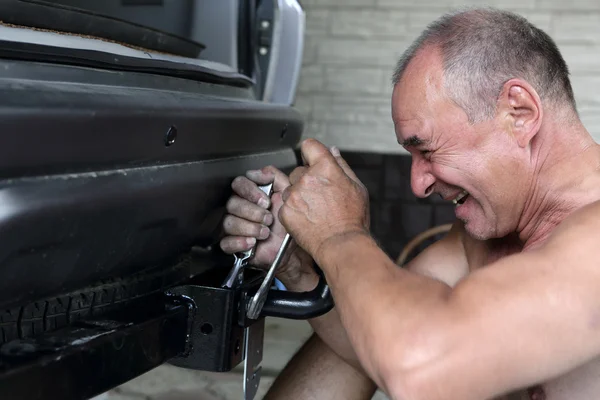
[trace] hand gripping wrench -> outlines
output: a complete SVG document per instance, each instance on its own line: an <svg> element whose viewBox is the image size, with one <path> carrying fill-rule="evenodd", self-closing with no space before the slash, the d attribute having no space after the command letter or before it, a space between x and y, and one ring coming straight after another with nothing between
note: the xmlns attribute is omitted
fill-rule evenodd
<svg viewBox="0 0 600 400"><path fill-rule="evenodd" d="M221 287L227 288L231 288L238 287L243 283L243 269L248 263L250 259L254 256L257 244L254 247L246 251L234 254L235 259L233 268L229 273ZM267 196L271 197L273 188L273 184L262 185L264 186L259 186L259 189L263 191Z"/></svg>

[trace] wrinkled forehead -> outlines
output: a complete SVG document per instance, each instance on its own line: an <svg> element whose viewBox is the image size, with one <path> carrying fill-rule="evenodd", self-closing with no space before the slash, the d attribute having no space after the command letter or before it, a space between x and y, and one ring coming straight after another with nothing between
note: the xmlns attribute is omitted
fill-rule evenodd
<svg viewBox="0 0 600 400"><path fill-rule="evenodd" d="M410 121L422 121L435 117L437 107L439 102L444 99L443 80L441 57L434 51L420 51L409 64L405 70L400 80L395 86L392 95L392 116L397 134L403 125L413 123Z"/></svg>

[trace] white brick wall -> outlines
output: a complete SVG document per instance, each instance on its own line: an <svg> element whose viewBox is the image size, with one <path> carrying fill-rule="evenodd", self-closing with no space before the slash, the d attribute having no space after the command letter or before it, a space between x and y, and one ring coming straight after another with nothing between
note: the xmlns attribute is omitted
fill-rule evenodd
<svg viewBox="0 0 600 400"><path fill-rule="evenodd" d="M296 102L296 106L306 117L305 137L315 137L330 145L335 144L343 150L364 150L386 153L399 153L404 152L396 142L391 119L390 101L391 89L390 79L396 60L425 26L443 13L457 7L484 4L479 0L299 0L307 13L307 32L302 69ZM600 0L487 0L487 5L517 12L548 33L556 40L571 70L573 84L580 114L589 131L600 143Z"/></svg>

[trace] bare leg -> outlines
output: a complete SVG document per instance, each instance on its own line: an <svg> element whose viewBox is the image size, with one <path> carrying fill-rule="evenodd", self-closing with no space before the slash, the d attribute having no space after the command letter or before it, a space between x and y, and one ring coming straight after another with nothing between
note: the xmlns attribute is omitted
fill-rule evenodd
<svg viewBox="0 0 600 400"><path fill-rule="evenodd" d="M323 399L340 400L367 400L372 398L377 388L369 378L352 367L330 349L317 335L313 335L303 346L291 360L277 378L264 399L269 400L289 399L308 400L319 400Z"/></svg>

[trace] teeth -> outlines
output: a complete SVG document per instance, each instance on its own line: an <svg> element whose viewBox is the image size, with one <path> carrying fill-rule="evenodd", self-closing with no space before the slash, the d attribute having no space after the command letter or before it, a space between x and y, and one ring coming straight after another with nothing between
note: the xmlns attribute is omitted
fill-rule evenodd
<svg viewBox="0 0 600 400"><path fill-rule="evenodd" d="M454 205L458 204L458 202L468 195L468 192L465 190L462 191L456 198L452 200Z"/></svg>

